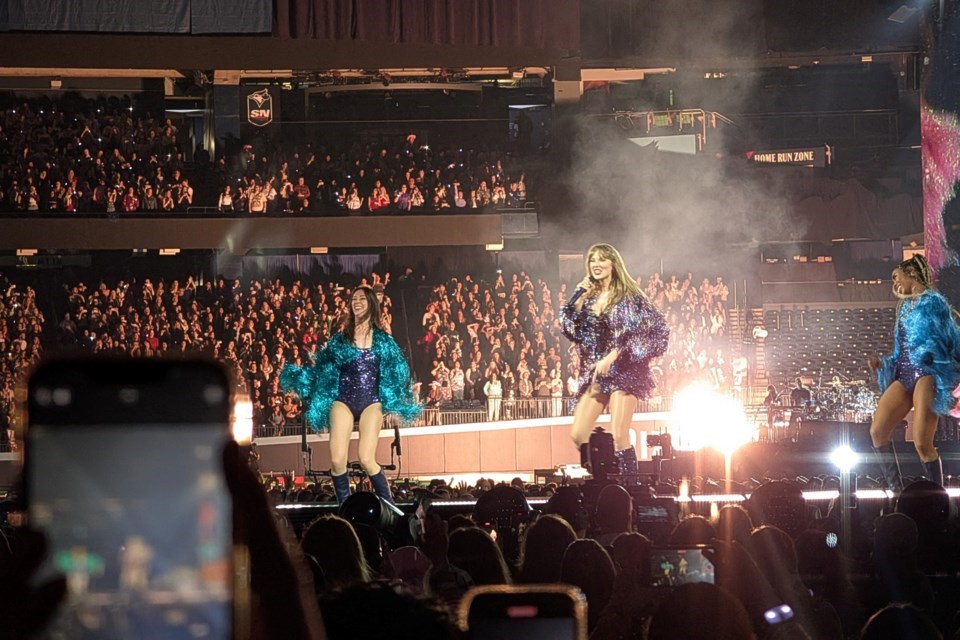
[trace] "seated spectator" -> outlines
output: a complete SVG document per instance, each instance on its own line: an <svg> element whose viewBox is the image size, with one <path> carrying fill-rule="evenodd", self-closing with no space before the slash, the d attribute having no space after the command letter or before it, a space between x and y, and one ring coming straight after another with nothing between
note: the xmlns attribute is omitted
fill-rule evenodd
<svg viewBox="0 0 960 640"><path fill-rule="evenodd" d="M564 486L558 488L553 496L547 503L543 513L557 515L567 522L575 531L577 538L584 538L590 523L590 519L583 504L580 488L576 486Z"/></svg>
<svg viewBox="0 0 960 640"><path fill-rule="evenodd" d="M138 211L140 207L140 203L134 191L134 187L129 187L126 192L122 204L124 212L133 212Z"/></svg>
<svg viewBox="0 0 960 640"><path fill-rule="evenodd" d="M493 538L486 532L474 526L457 529L451 533L449 539L449 559L450 563L466 572L471 578L474 585L485 585L510 584L512 580L502 553Z"/></svg>
<svg viewBox="0 0 960 640"><path fill-rule="evenodd" d="M168 212L173 211L176 205L174 198L172 189L167 188L163 190L161 200L160 207L164 212Z"/></svg>
<svg viewBox="0 0 960 640"><path fill-rule="evenodd" d="M297 179L297 183L293 189L296 204L295 208L296 211L303 211L308 209L309 199L311 195L310 187L306 184L305 176L301 176Z"/></svg>
<svg viewBox="0 0 960 640"><path fill-rule="evenodd" d="M576 534L566 521L555 515L546 515L541 517L526 529L522 542L519 571L516 582L525 584L546 583L555 583L560 581L563 555L566 549L576 538Z"/></svg>
<svg viewBox="0 0 960 640"><path fill-rule="evenodd" d="M687 545L710 544L713 539L716 538L716 532L708 520L702 516L697 515L693 515L685 518L679 522L670 535L670 545Z"/></svg>
<svg viewBox="0 0 960 640"><path fill-rule="evenodd" d="M874 545L873 564L879 583L880 592L875 603L878 607L893 602L910 603L924 610L931 610L934 600L934 594L930 581L919 568L917 553L919 542L919 535L917 526L913 519L902 513L893 513L879 516L874 523Z"/></svg>
<svg viewBox="0 0 960 640"><path fill-rule="evenodd" d="M751 534L753 555L758 567L782 600L792 608L797 619L813 640L837 638L843 636L839 618L831 605L825 601L812 597L809 591L800 579L794 542L784 531L772 526L761 526Z"/></svg>
<svg viewBox="0 0 960 640"><path fill-rule="evenodd" d="M177 208L185 210L185 209L193 204L194 189L190 186L188 178L184 178L179 185L179 190L177 196Z"/></svg>
<svg viewBox="0 0 960 640"><path fill-rule="evenodd" d="M230 185L226 185L219 197L217 208L218 212L232 212L234 209L233 194Z"/></svg>
<svg viewBox="0 0 960 640"><path fill-rule="evenodd" d="M568 546L563 555L560 580L562 583L571 584L579 588L586 598L588 607L588 630L593 631L596 627L602 612L610 600L614 584L615 569L608 553L597 541L591 539L575 540Z"/></svg>
<svg viewBox="0 0 960 640"><path fill-rule="evenodd" d="M745 505L754 524L758 526L766 524L775 526L787 533L791 538L799 535L807 526L806 505L801 489L795 485L784 481L773 481L762 485L755 490Z"/></svg>
<svg viewBox="0 0 960 640"><path fill-rule="evenodd" d="M943 636L930 618L920 609L912 604L904 603L893 603L876 612L864 626L859 636L859 640L942 640Z"/></svg>
<svg viewBox="0 0 960 640"><path fill-rule="evenodd" d="M431 601L402 590L397 590L385 584L374 583L366 585L357 585L329 595L321 600L320 605L327 637L331 640L355 640L359 638L383 639L388 638L406 638L422 640L453 640L461 636L446 611Z"/></svg>
<svg viewBox="0 0 960 640"><path fill-rule="evenodd" d="M350 211L359 211L363 204L356 186L353 186L347 195L345 201L346 208Z"/></svg>
<svg viewBox="0 0 960 640"><path fill-rule="evenodd" d="M716 528L717 538L728 541L736 541L748 547L753 526L748 512L741 505L730 504L722 507L719 512Z"/></svg>
<svg viewBox="0 0 960 640"><path fill-rule="evenodd" d="M678 586L671 591L656 610L652 618L648 634L648 640L673 640L681 637L687 640L743 640L755 637L750 620L742 604L733 596L719 587L706 583L692 583Z"/></svg>
<svg viewBox="0 0 960 640"><path fill-rule="evenodd" d="M406 184L400 186L400 190L396 195L396 205L399 210L405 212L409 212L412 207L411 195Z"/></svg>
<svg viewBox="0 0 960 640"><path fill-rule="evenodd" d="M618 485L608 485L601 490L597 500L596 515L597 532L591 537L602 545L609 546L622 534L633 532L633 500L627 490Z"/></svg>
<svg viewBox="0 0 960 640"><path fill-rule="evenodd" d="M149 212L156 212L159 207L159 202L152 186L147 184L144 188L143 210Z"/></svg>
<svg viewBox="0 0 960 640"><path fill-rule="evenodd" d="M303 552L316 561L321 571L323 582L317 585L317 589L331 590L348 587L370 581L370 573L357 535L348 521L338 516L326 515L317 519L304 531L301 541Z"/></svg>

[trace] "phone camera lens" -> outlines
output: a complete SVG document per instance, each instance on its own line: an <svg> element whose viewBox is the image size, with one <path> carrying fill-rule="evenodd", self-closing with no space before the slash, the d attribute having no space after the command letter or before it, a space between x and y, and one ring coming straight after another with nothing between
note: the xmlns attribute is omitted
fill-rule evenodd
<svg viewBox="0 0 960 640"><path fill-rule="evenodd" d="M51 390L45 387L42 387L37 389L34 396L36 404L43 407L49 406L52 401L52 395Z"/></svg>
<svg viewBox="0 0 960 640"><path fill-rule="evenodd" d="M53 403L57 406L68 406L72 401L72 393L70 389L64 388L58 388L53 390L52 397Z"/></svg>

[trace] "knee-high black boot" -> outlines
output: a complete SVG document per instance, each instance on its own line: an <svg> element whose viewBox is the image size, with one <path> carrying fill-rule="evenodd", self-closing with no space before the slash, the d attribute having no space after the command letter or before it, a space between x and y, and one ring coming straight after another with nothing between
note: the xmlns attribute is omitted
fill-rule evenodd
<svg viewBox="0 0 960 640"><path fill-rule="evenodd" d="M390 504L394 504L393 496L390 490L388 481L382 470L374 475L369 476L369 479L373 487L376 494L382 499Z"/></svg>
<svg viewBox="0 0 960 640"><path fill-rule="evenodd" d="M876 455L887 489L899 494L903 488L901 473L894 445L892 442L880 447L872 447Z"/></svg>
<svg viewBox="0 0 960 640"><path fill-rule="evenodd" d="M349 476L347 472L339 475L332 475L331 477L338 505L342 505L350 496L350 491Z"/></svg>
<svg viewBox="0 0 960 640"><path fill-rule="evenodd" d="M939 456L936 460L928 462L922 462L925 477L943 487L943 475L942 460Z"/></svg>
<svg viewBox="0 0 960 640"><path fill-rule="evenodd" d="M616 453L619 462L621 476L625 485L635 485L639 484L639 479L637 476L639 467L635 449L633 446Z"/></svg>

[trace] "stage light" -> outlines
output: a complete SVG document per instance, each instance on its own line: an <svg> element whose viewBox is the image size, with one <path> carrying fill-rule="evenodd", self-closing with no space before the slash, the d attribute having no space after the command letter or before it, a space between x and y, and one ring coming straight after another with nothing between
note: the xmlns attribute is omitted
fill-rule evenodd
<svg viewBox="0 0 960 640"><path fill-rule="evenodd" d="M737 449L753 439L753 427L748 420L742 404L732 397L717 392L705 382L695 382L678 392L674 397L672 419L678 435L674 443L674 448L682 450L697 450L705 448L713 448L729 456Z"/></svg>
<svg viewBox="0 0 960 640"><path fill-rule="evenodd" d="M232 414L232 431L234 439L237 443L244 445L248 444L252 441L253 431L253 406L249 397L238 397L234 403Z"/></svg>
<svg viewBox="0 0 960 640"><path fill-rule="evenodd" d="M841 473L845 473L854 468L859 461L859 457L857 453L852 450L849 446L843 445L833 450L829 456L831 463L838 467Z"/></svg>
<svg viewBox="0 0 960 640"><path fill-rule="evenodd" d="M399 508L383 500L373 492L361 491L349 497L340 508L340 516L353 523L367 525L382 533L389 534L393 532L399 519L404 515Z"/></svg>

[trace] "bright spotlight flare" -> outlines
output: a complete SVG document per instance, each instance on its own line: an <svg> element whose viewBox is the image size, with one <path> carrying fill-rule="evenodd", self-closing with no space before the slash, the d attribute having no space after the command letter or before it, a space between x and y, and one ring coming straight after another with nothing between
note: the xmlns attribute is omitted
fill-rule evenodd
<svg viewBox="0 0 960 640"><path fill-rule="evenodd" d="M843 445L833 450L830 454L830 462L834 465L843 473L849 472L859 462L859 455L847 445Z"/></svg>
<svg viewBox="0 0 960 640"><path fill-rule="evenodd" d="M678 435L676 449L697 450L705 448L713 448L728 456L741 446L753 440L754 427L748 420L742 404L732 397L718 392L705 382L694 382L674 395L672 420Z"/></svg>

